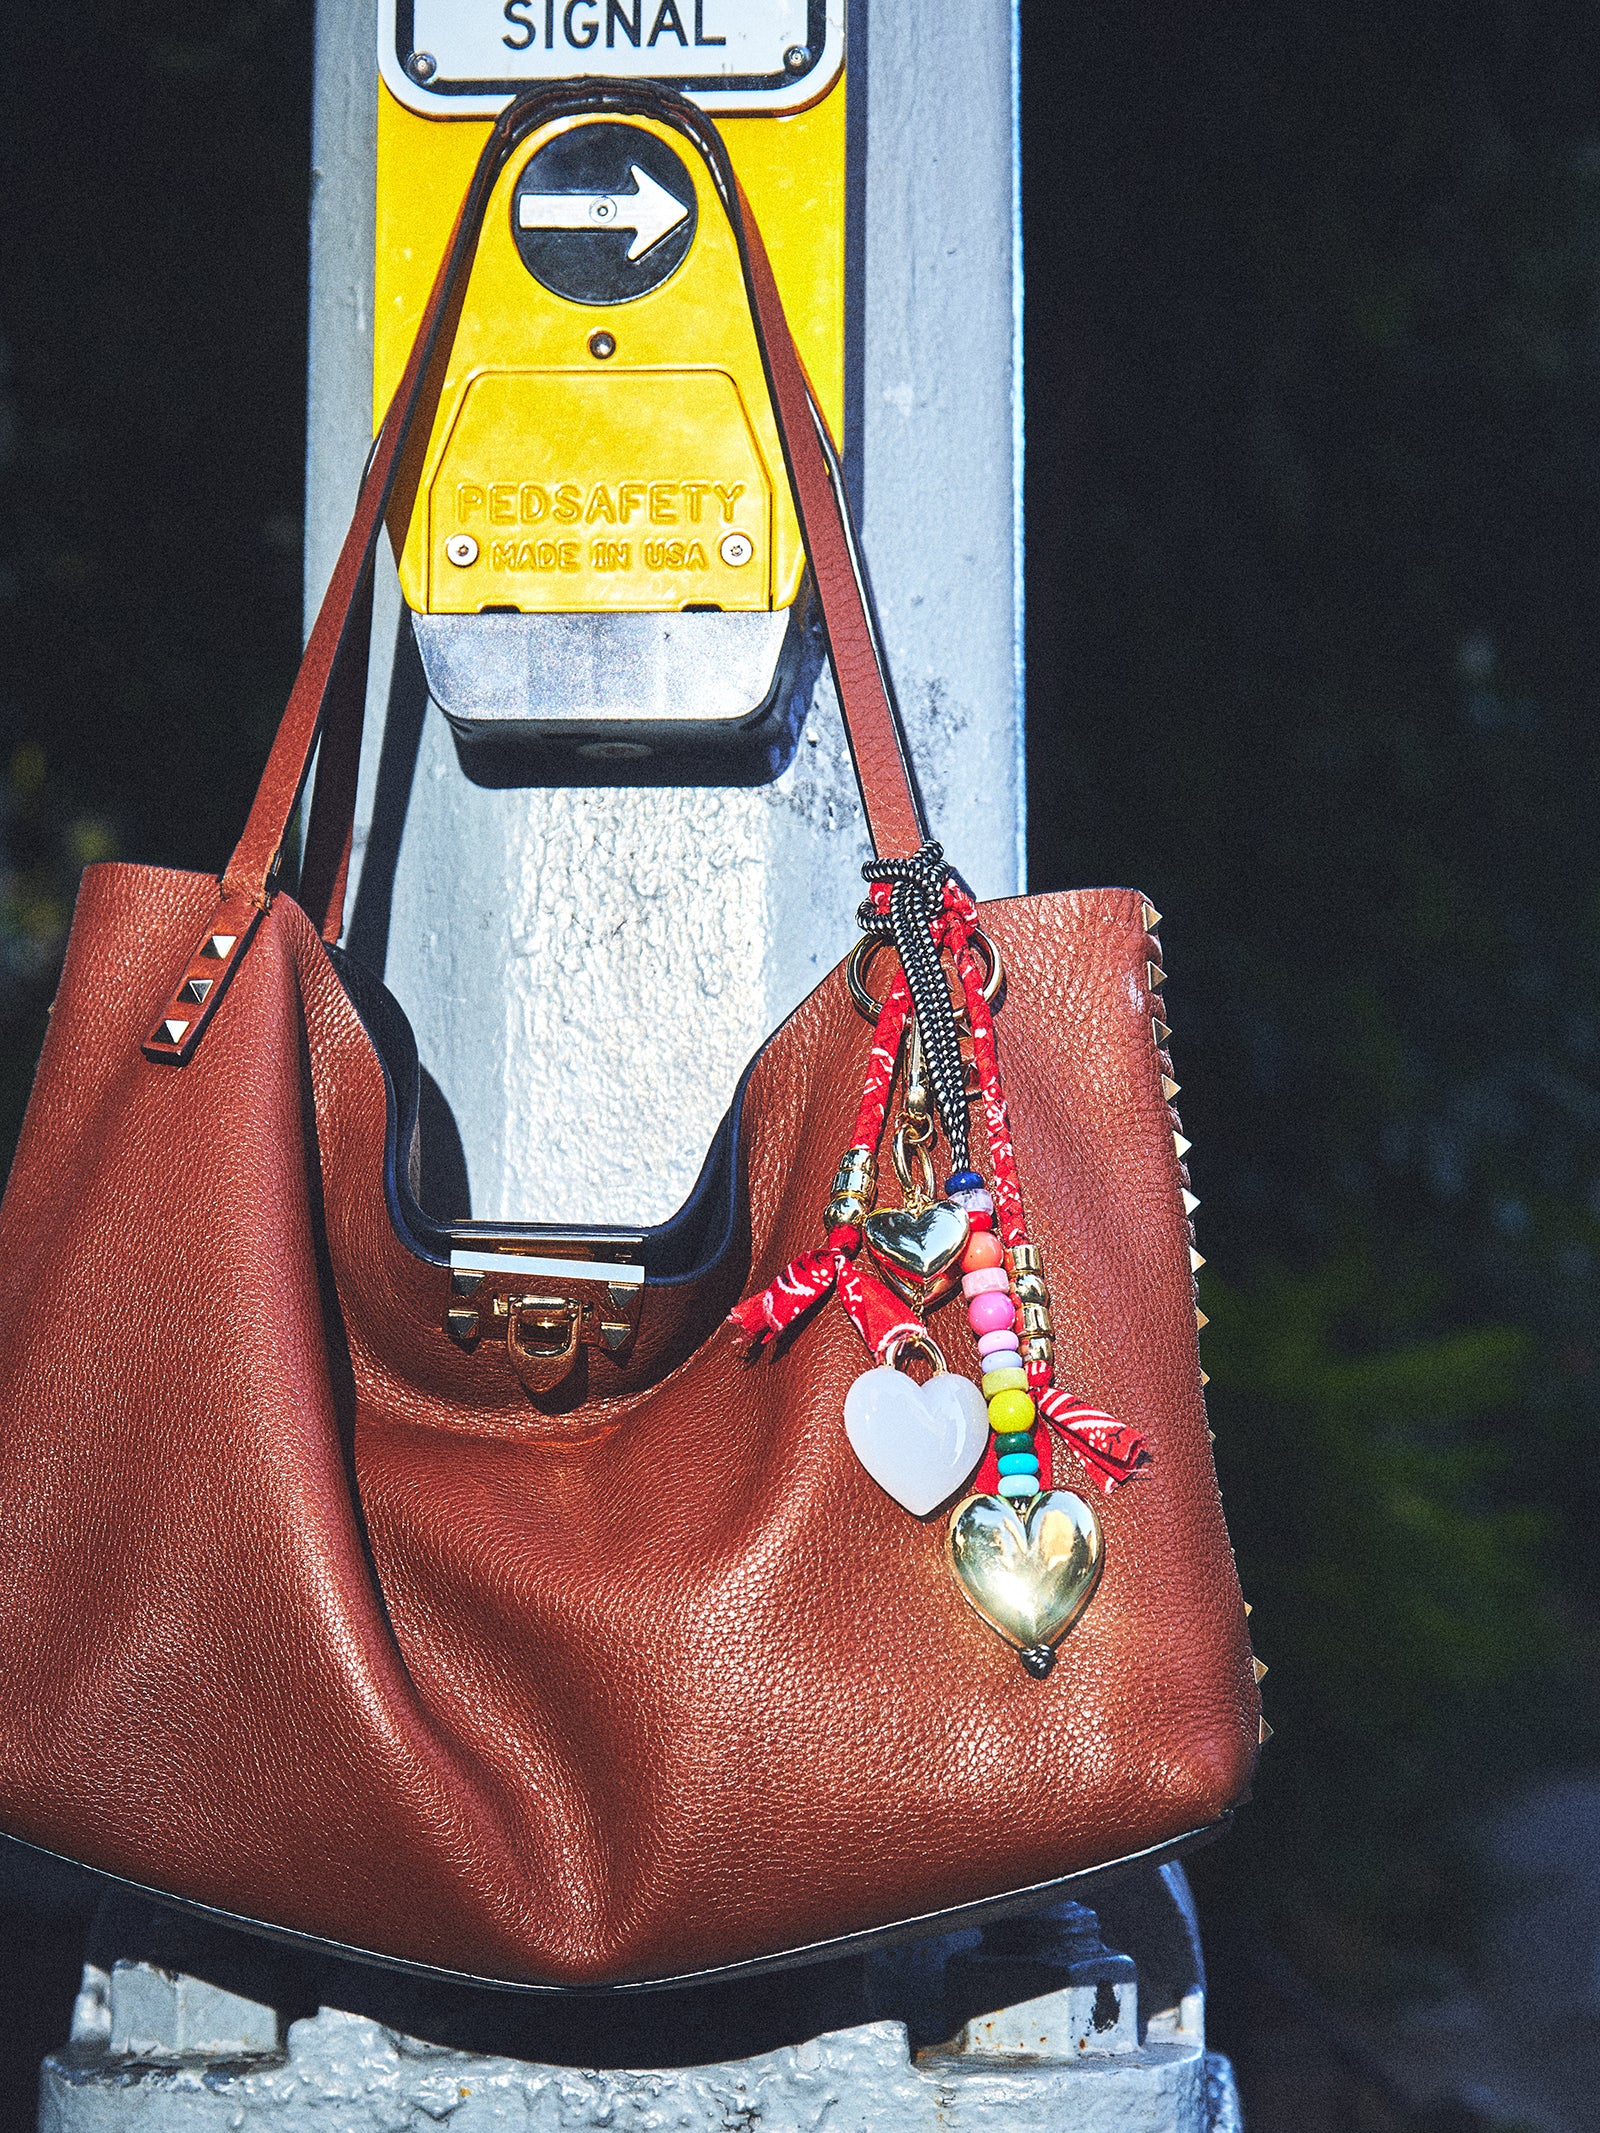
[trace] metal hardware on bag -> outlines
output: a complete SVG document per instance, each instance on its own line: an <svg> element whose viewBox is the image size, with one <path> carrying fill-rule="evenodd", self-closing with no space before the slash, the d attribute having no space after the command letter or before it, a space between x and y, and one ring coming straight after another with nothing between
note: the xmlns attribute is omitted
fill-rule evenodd
<svg viewBox="0 0 1600 2133"><path fill-rule="evenodd" d="M936 1374L946 1373L948 1368L939 1346L925 1329L914 1329L893 1335L884 1345L882 1362L890 1368L900 1369L900 1356L907 1351L919 1353L931 1363Z"/></svg>
<svg viewBox="0 0 1600 2133"><path fill-rule="evenodd" d="M585 1347L596 1347L620 1362L631 1349L640 1323L644 1293L644 1268L633 1261L596 1259L590 1240L540 1238L537 1251L523 1248L529 1240L482 1243L451 1250L450 1297L444 1316L444 1331L456 1344L470 1349L486 1338L503 1339L509 1364L526 1390L541 1394L553 1391L573 1372ZM638 1249L639 1240L630 1238L613 1243L618 1252Z"/></svg>
<svg viewBox="0 0 1600 2133"><path fill-rule="evenodd" d="M846 960L846 975L853 1000L858 1010L866 1019L875 1023L882 1009L882 1002L873 996L866 982L867 974L874 956L881 948L892 947L892 943L880 937L868 936L855 944ZM988 966L982 990L985 1001L992 1004L1004 984L1004 968L1000 950L988 935L979 928L974 928L970 937L973 946L979 950Z"/></svg>
<svg viewBox="0 0 1600 2133"><path fill-rule="evenodd" d="M851 1147L841 1159L825 1211L825 1226L830 1229L842 1225L860 1227L870 1209L875 1195L877 1170L874 1152L864 1147Z"/></svg>
<svg viewBox="0 0 1600 2133"><path fill-rule="evenodd" d="M921 1122L905 1119L896 1128L892 1143L892 1158L908 1210L918 1211L931 1205L936 1197L935 1175L929 1145L934 1137L930 1122ZM921 1176L914 1176L912 1166L914 1159Z"/></svg>
<svg viewBox="0 0 1600 2133"><path fill-rule="evenodd" d="M908 1051L903 1109L909 1119L915 1121L919 1130L911 1136L918 1141L930 1141L933 1133L932 1115L933 1105L932 1089L928 1076L925 1050L917 1017L913 1014L907 1020Z"/></svg>

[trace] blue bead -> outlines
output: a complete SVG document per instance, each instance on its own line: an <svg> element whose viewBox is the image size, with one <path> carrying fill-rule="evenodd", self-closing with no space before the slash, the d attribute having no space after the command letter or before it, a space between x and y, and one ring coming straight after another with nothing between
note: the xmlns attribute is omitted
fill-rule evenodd
<svg viewBox="0 0 1600 2133"><path fill-rule="evenodd" d="M1014 1499L1031 1497L1038 1493L1036 1473L1030 1476L1010 1475L1003 1478L998 1482L998 1493L1003 1497Z"/></svg>
<svg viewBox="0 0 1600 2133"><path fill-rule="evenodd" d="M999 1472L1003 1475L1031 1473L1037 1475L1040 1470L1038 1458L1031 1453L1019 1453L1003 1454L998 1461Z"/></svg>
<svg viewBox="0 0 1600 2133"><path fill-rule="evenodd" d="M981 1189L983 1185L982 1175L973 1170L968 1169L952 1173L946 1181L945 1186L946 1195L959 1191Z"/></svg>

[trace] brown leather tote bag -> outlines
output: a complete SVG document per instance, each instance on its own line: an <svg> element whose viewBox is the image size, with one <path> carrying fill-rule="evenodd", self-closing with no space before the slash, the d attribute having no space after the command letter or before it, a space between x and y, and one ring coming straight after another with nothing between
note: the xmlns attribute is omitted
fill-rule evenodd
<svg viewBox="0 0 1600 2133"><path fill-rule="evenodd" d="M416 1056L395 1003L336 949L353 802L373 558L385 510L409 511L459 295L497 175L537 127L582 110L664 118L701 154L738 240L876 851L906 858L924 834L836 475L760 242L713 127L668 94L586 86L535 93L503 114L475 173L241 840L222 879L124 863L89 867L0 1223L0 1827L18 1839L199 1908L380 1958L539 1989L654 1984L796 1961L1052 1898L1105 1865L1160 1857L1220 1825L1250 1783L1260 1714L1245 1621L1206 1436L1185 1201L1149 905L1120 888L1004 900L978 913L1007 973L997 1029L1034 1236L1051 1269L1059 1375L1147 1439L1149 1463L1105 1498L1058 1455L1055 1485L1097 1500L1104 1573L1047 1678L1034 1679L954 1585L945 1511L911 1517L862 1471L840 1417L869 1356L832 1306L754 1361L725 1315L813 1246L873 1041L841 965L760 1050L685 1210L644 1235L431 1221L407 1185L416 1114ZM319 735L323 744L297 894L278 886L279 862Z"/></svg>

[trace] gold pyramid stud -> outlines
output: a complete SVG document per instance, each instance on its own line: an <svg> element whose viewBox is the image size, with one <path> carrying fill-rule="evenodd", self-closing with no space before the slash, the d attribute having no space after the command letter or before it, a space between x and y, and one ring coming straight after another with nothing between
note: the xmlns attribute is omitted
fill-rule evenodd
<svg viewBox="0 0 1600 2133"><path fill-rule="evenodd" d="M1208 1385L1210 1381L1208 1374L1203 1368L1200 1373L1200 1381L1202 1388Z"/></svg>
<svg viewBox="0 0 1600 2133"><path fill-rule="evenodd" d="M1207 1263L1204 1257L1191 1245L1189 1249L1190 1253L1191 1271L1196 1272Z"/></svg>
<svg viewBox="0 0 1600 2133"><path fill-rule="evenodd" d="M1215 1444L1216 1438L1215 1433L1208 1428L1206 1433L1208 1438L1208 1442Z"/></svg>
<svg viewBox="0 0 1600 2133"><path fill-rule="evenodd" d="M189 1004L203 1004L215 981L211 979L191 977L186 979L180 990L180 999Z"/></svg>
<svg viewBox="0 0 1600 2133"><path fill-rule="evenodd" d="M1245 1601L1243 1604L1247 1617L1251 1615L1253 1611L1252 1603Z"/></svg>
<svg viewBox="0 0 1600 2133"><path fill-rule="evenodd" d="M1170 1038L1171 1032L1169 1027L1159 1018L1152 1018L1152 1029L1155 1041L1158 1048L1165 1046Z"/></svg>
<svg viewBox="0 0 1600 2133"><path fill-rule="evenodd" d="M1264 1745L1273 1737L1273 1729L1263 1717L1259 1722L1258 1739L1258 1745Z"/></svg>
<svg viewBox="0 0 1600 2133"><path fill-rule="evenodd" d="M163 1023L169 1041L175 1044L179 1043L190 1026L189 1020L172 1017L167 1017Z"/></svg>
<svg viewBox="0 0 1600 2133"><path fill-rule="evenodd" d="M1196 1307L1195 1316L1197 1329L1203 1329L1209 1324L1209 1320L1202 1310Z"/></svg>
<svg viewBox="0 0 1600 2133"><path fill-rule="evenodd" d="M1181 1194L1186 1214L1192 1216L1201 1203L1198 1197L1194 1195L1186 1188L1181 1188Z"/></svg>
<svg viewBox="0 0 1600 2133"><path fill-rule="evenodd" d="M1164 1096L1167 1102L1171 1103L1179 1092L1181 1085L1177 1084L1170 1076L1164 1075L1161 1078L1161 1085Z"/></svg>
<svg viewBox="0 0 1600 2133"><path fill-rule="evenodd" d="M1159 990L1166 981L1166 972L1153 962L1147 961L1147 986L1149 991L1154 992Z"/></svg>
<svg viewBox="0 0 1600 2133"><path fill-rule="evenodd" d="M1268 1666L1253 1655L1252 1662L1255 1679L1258 1685L1265 1678L1269 1671Z"/></svg>
<svg viewBox="0 0 1600 2133"><path fill-rule="evenodd" d="M201 951L203 957L211 959L224 959L231 954L238 937L230 934L214 933L208 939Z"/></svg>
<svg viewBox="0 0 1600 2133"><path fill-rule="evenodd" d="M1185 1157L1192 1147L1192 1142L1180 1132L1174 1131L1173 1138L1176 1152L1180 1160Z"/></svg>
<svg viewBox="0 0 1600 2133"><path fill-rule="evenodd" d="M1162 915L1148 900L1144 900L1142 908L1145 927L1147 931L1153 931L1161 921Z"/></svg>

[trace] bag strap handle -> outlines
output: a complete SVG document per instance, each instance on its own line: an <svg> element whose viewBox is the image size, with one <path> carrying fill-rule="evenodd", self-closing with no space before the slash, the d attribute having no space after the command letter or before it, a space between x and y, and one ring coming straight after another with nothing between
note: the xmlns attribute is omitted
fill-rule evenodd
<svg viewBox="0 0 1600 2133"><path fill-rule="evenodd" d="M562 115L634 110L672 123L702 154L734 231L785 458L819 595L850 746L877 856L909 856L924 838L922 816L835 452L803 371L760 233L716 129L696 108L666 91L609 85L538 91L508 108L481 156L383 432L393 431L393 451L375 451L340 562L351 561L359 539L360 569L394 491L409 518L432 425L417 420L424 399L436 405L459 304L492 189L511 153L529 133ZM261 784L273 794L257 828L275 834L271 853L280 849L293 810L282 811L283 771L296 774L299 736L287 730L319 707L291 701L279 777L270 764ZM325 754L333 741L327 644L338 664L338 638L330 627L320 641L314 628L296 696L319 677ZM340 903L328 845L309 834L301 889ZM261 885L265 839L247 829L228 871L243 885ZM347 772L330 780L330 830L343 843ZM353 619L354 598L339 598L333 624ZM330 583L323 614L336 599Z"/></svg>
<svg viewBox="0 0 1600 2133"><path fill-rule="evenodd" d="M795 346L760 234L717 129L696 107L664 88L587 81L530 92L501 113L473 171L405 368L364 470L352 519L331 576L241 838L221 878L222 901L144 1049L147 1057L181 1065L191 1055L276 888L284 846L319 738L323 742L301 873L300 901L329 940L341 927L365 697L373 573L380 532L392 504L407 523L416 500L449 352L491 192L507 160L531 133L557 119L601 113L653 117L685 136L705 161L734 234L810 568L819 596L829 653L873 847L879 858L910 857L925 840L925 824L836 454Z"/></svg>

